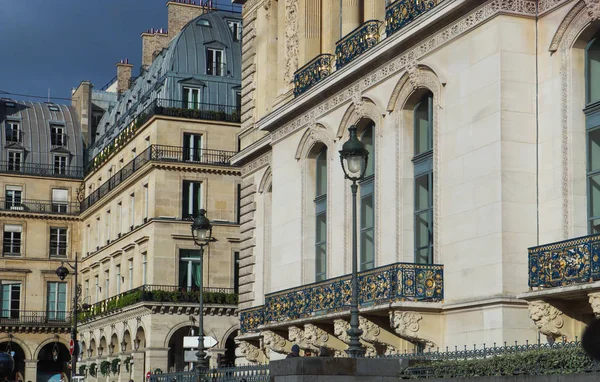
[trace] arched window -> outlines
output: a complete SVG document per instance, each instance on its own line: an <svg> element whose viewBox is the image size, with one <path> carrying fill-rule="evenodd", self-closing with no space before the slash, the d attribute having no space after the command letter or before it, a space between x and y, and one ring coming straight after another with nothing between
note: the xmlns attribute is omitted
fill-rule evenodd
<svg viewBox="0 0 600 382"><path fill-rule="evenodd" d="M375 158L375 149L373 135L373 123L371 122L363 130L360 137L369 153L367 165L363 181L360 184L360 268L362 271L374 268L374 190L375 168L374 164Z"/></svg>
<svg viewBox="0 0 600 382"><path fill-rule="evenodd" d="M588 230L590 234L596 233L600 233L600 40L598 36L593 38L586 47L586 98L587 104L585 109L586 119L587 153L588 215Z"/></svg>
<svg viewBox="0 0 600 382"><path fill-rule="evenodd" d="M433 170L432 162L433 152L433 142L432 138L433 132L433 98L431 93L424 95L414 109L414 138L415 144L413 161L414 165L415 186L414 193L414 223L415 241L414 245L415 255L415 263L420 264L429 264L433 263Z"/></svg>
<svg viewBox="0 0 600 382"><path fill-rule="evenodd" d="M316 166L315 171L315 225L316 229L315 236L315 281L321 281L326 279L327 269L327 253L326 249L327 245L327 148L323 147L317 155L315 163Z"/></svg>

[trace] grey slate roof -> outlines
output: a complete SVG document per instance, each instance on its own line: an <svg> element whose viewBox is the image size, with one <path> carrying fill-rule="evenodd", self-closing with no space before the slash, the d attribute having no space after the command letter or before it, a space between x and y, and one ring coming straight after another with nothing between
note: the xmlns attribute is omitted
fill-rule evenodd
<svg viewBox="0 0 600 382"><path fill-rule="evenodd" d="M236 106L236 91L240 91L241 81L241 41L235 41L228 25L228 21L242 22L240 13L221 11L212 11L189 22L182 30L156 58L152 64L119 99L116 105L104 115L99 124L95 143L89 149L89 159L93 158L107 145L138 115L156 99L182 100L183 85L202 88L202 103ZM226 69L229 73L224 76L206 74L206 50L211 47L223 49L225 54ZM211 27L205 26L207 20Z"/></svg>
<svg viewBox="0 0 600 382"><path fill-rule="evenodd" d="M10 149L24 151L24 164L36 164L49 165L53 163L53 153L69 153L69 159L68 166L83 167L84 152L82 136L79 122L72 107L58 104L23 101L19 101L3 98L0 101L0 123L2 127L0 137L0 161L7 161L7 154ZM51 123L64 126L68 138L65 148L52 149L51 145L50 128ZM8 121L18 121L23 135L22 142L18 143L7 142L6 130ZM15 107L7 106L11 104Z"/></svg>

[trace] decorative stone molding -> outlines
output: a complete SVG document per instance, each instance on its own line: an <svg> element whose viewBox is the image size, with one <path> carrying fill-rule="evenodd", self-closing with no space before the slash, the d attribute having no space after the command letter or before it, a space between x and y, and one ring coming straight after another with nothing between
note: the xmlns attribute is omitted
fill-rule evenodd
<svg viewBox="0 0 600 382"><path fill-rule="evenodd" d="M293 344L297 344L300 348L305 349L316 350L316 349L308 345L305 338L305 331L299 327L294 326L290 326L288 329L288 334L289 342L290 340Z"/></svg>
<svg viewBox="0 0 600 382"><path fill-rule="evenodd" d="M600 292L595 292L597 293L592 293L588 294L589 299L589 303L592 308L592 310L597 318L600 318Z"/></svg>
<svg viewBox="0 0 600 382"><path fill-rule="evenodd" d="M399 336L409 340L425 344L428 347L434 347L434 343L431 341L425 338L419 333L420 327L419 323L423 318L421 314L415 312L401 311L392 311L389 313L391 326Z"/></svg>
<svg viewBox="0 0 600 382"><path fill-rule="evenodd" d="M530 317L538 328L541 333L549 337L557 338L564 335L562 329L564 325L564 321L563 312L546 302L542 301L533 301L529 303L529 313Z"/></svg>
<svg viewBox="0 0 600 382"><path fill-rule="evenodd" d="M549 49L550 52L556 52L559 48L560 43L567 30L573 21L576 17L586 6L585 1L579 1L567 14L562 21L556 31L551 42Z"/></svg>
<svg viewBox="0 0 600 382"><path fill-rule="evenodd" d="M338 339L347 344L350 342L350 338L347 332L350 328L350 323L344 320L340 319L336 319L334 322L334 334ZM365 340L365 332L364 329L362 334L360 342L365 348L366 352L366 356L377 356L377 351L374 345L370 343ZM359 324L359 326L362 330L364 325ZM361 316L358 320L364 320Z"/></svg>
<svg viewBox="0 0 600 382"><path fill-rule="evenodd" d="M309 127L305 132L299 142L295 155L295 160L300 160L306 158L314 145L319 142L325 144L329 149L333 148L333 138L329 134L328 130L324 126L319 124L316 124Z"/></svg>
<svg viewBox="0 0 600 382"><path fill-rule="evenodd" d="M553 9L561 5L570 1L572 0L539 0L538 5L538 14L540 15Z"/></svg>
<svg viewBox="0 0 600 382"><path fill-rule="evenodd" d="M291 84L294 79L294 73L298 68L298 54L299 50L298 31L298 0L286 0L285 7L285 46L286 62L285 75L284 79L286 84Z"/></svg>
<svg viewBox="0 0 600 382"><path fill-rule="evenodd" d="M253 161L242 167L241 172L242 176L246 176L255 171L267 165L270 165L271 161L271 152L265 154Z"/></svg>
<svg viewBox="0 0 600 382"><path fill-rule="evenodd" d="M283 337L276 333L272 331L262 331L263 338L263 342L265 349L268 349L278 353L286 354L292 351L291 350L292 344Z"/></svg>
<svg viewBox="0 0 600 382"><path fill-rule="evenodd" d="M247 341L240 341L238 345L239 352L237 352L241 358L243 357L250 362L257 363L263 363L267 362L267 358L264 352L260 349Z"/></svg>

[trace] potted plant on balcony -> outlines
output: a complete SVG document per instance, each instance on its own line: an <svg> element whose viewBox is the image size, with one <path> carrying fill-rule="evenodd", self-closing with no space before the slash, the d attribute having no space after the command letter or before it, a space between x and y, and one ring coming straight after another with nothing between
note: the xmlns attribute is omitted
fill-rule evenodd
<svg viewBox="0 0 600 382"><path fill-rule="evenodd" d="M121 362L120 358L116 358L111 361L111 371L113 375L115 375L119 373L120 366Z"/></svg>
<svg viewBox="0 0 600 382"><path fill-rule="evenodd" d="M102 376L106 376L108 375L110 371L111 363L108 361L102 361L100 365L100 374L101 372Z"/></svg>
<svg viewBox="0 0 600 382"><path fill-rule="evenodd" d="M95 363L91 363L93 364L90 364L89 372L91 376L95 378L97 375L97 364Z"/></svg>

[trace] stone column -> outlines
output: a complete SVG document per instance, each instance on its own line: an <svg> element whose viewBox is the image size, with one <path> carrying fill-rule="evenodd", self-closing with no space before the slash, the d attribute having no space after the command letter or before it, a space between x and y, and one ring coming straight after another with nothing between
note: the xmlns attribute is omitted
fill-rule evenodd
<svg viewBox="0 0 600 382"><path fill-rule="evenodd" d="M209 360L211 369L212 368L214 368L218 367L218 358L219 354L223 356L226 350L227 349L223 348L214 347L212 348L207 350L208 355L210 356L210 360Z"/></svg>
<svg viewBox="0 0 600 382"><path fill-rule="evenodd" d="M131 368L131 378L135 381L145 381L145 354L142 350L138 352L132 352L133 365L132 363Z"/></svg>
<svg viewBox="0 0 600 382"><path fill-rule="evenodd" d="M308 62L321 53L321 6L321 0L303 0L303 11L300 20L302 20L303 28L303 33L300 34L300 54L298 67L301 67Z"/></svg>
<svg viewBox="0 0 600 382"><path fill-rule="evenodd" d="M168 348L146 348L145 352L146 358L144 376L149 370L152 374L156 369L161 369L163 373L168 373Z"/></svg>
<svg viewBox="0 0 600 382"><path fill-rule="evenodd" d="M23 376L25 380L24 382L29 382L27 381L36 382L37 380L37 360L25 360L25 371L24 376Z"/></svg>
<svg viewBox="0 0 600 382"><path fill-rule="evenodd" d="M361 23L361 0L341 0L342 4L342 37L346 35L353 30L358 27Z"/></svg>

